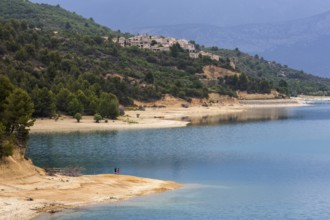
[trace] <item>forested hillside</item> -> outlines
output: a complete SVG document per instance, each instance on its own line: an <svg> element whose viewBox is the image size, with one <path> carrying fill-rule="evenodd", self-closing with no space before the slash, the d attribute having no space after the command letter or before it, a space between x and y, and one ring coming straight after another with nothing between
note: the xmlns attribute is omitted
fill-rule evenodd
<svg viewBox="0 0 330 220"><path fill-rule="evenodd" d="M96 24L90 19L85 19L73 13L65 11L58 6L38 5L22 0L5 0L0 3L0 38L0 74L6 76L14 86L21 88L31 96L35 108L34 116L43 117L53 116L57 112L63 112L73 115L77 113L93 115L100 112L103 117L117 118L118 114L118 105L132 105L134 99L142 101L150 101L160 99L163 95L168 94L185 99L189 101L193 98L207 98L210 92L216 92L227 95L236 96L236 89L253 93L269 93L272 89L276 89L284 95L305 93L310 94L328 94L330 90L328 81L310 76L277 64L267 62L257 57L251 57L239 51L228 51L211 48L211 52L220 54L222 58L218 61L212 60L208 57L190 58L189 53L177 45L172 46L169 52L154 52L150 50L133 47L121 47L111 40L122 35ZM217 79L212 85L204 84L199 76L205 66L215 66L233 71L237 74Z"/></svg>
<svg viewBox="0 0 330 220"><path fill-rule="evenodd" d="M80 16L73 12L70 12L63 9L58 5L57 6L53 6L45 4L33 4L27 0L0 0L0 16L5 19L14 19L23 20L30 24L28 25L31 27L41 28L45 30L66 30L77 33L86 34L92 34L103 35L116 34L108 28L102 26L94 22L92 18L87 19Z"/></svg>
<svg viewBox="0 0 330 220"><path fill-rule="evenodd" d="M172 47L171 52L153 52L149 50L142 50L136 47L122 48L111 41L96 35L83 35L67 31L57 32L32 28L24 21L10 20L12 21L1 21L0 42L1 65L0 72L8 77L12 83L25 90L31 95L36 107L35 116L49 116L57 110L71 114L79 113L94 114L98 112L103 99L118 98L120 103L124 105L131 105L134 98L143 101L155 100L161 98L163 94L170 94L184 99L197 98L204 98L208 96L208 88L201 83L195 73L201 72L203 67L207 65L221 66L230 68L226 60L214 61L206 57L195 59L189 58L189 54L178 46ZM228 86L219 84L218 90L223 91L222 87ZM115 94L109 96L105 94Z"/></svg>
<svg viewBox="0 0 330 220"><path fill-rule="evenodd" d="M324 78L305 73L301 70L296 70L289 67L275 62L271 62L266 60L258 55L252 56L237 49L233 50L220 49L216 47L212 47L207 49L213 53L220 55L224 59L229 59L233 61L236 65L236 69L240 72L245 73L250 76L260 78L264 78L271 82L275 85L279 86L280 82L288 84L288 88L290 96L295 96L300 94L317 95L323 96L324 95L330 95L330 78Z"/></svg>

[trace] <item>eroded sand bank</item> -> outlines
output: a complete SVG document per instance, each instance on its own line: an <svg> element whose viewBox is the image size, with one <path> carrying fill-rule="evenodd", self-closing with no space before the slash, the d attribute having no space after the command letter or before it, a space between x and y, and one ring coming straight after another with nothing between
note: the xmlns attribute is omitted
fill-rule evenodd
<svg viewBox="0 0 330 220"><path fill-rule="evenodd" d="M1 219L12 220L23 219L30 219L42 212L53 212L64 209L77 207L91 204L108 203L124 200L134 197L176 189L182 186L174 182L164 181L121 175L111 175L113 174L74 177L60 176L47 176L42 169L33 166L31 162L23 159L14 159L10 157L5 162L0 165L0 207Z"/></svg>

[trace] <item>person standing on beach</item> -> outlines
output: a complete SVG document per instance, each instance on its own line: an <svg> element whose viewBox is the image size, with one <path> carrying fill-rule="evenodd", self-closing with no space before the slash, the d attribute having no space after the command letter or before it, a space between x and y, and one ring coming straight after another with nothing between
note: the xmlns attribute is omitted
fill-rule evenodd
<svg viewBox="0 0 330 220"><path fill-rule="evenodd" d="M114 173L117 174L117 168L114 168Z"/></svg>

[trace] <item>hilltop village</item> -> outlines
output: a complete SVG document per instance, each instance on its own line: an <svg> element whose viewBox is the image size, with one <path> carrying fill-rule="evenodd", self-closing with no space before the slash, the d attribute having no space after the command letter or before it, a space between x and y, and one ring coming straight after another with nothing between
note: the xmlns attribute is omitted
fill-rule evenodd
<svg viewBox="0 0 330 220"><path fill-rule="evenodd" d="M182 39L178 40L174 38L170 38L158 36L154 36L145 34L146 35L139 35L132 37L128 38L122 37L114 38L112 42L117 43L122 47L126 47L135 46L144 49L149 49L156 52L166 51L170 51L170 49L173 45L178 44L179 44L181 48L189 52L189 56L194 59L196 59L200 57L201 56L205 56L209 57L213 60L219 61L220 60L220 56L208 52L202 51L198 51L193 43L192 43L185 39Z"/></svg>

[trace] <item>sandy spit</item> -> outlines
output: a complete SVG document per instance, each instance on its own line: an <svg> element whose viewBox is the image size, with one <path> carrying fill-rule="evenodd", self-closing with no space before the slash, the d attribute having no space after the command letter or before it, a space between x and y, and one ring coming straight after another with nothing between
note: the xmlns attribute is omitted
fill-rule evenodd
<svg viewBox="0 0 330 220"><path fill-rule="evenodd" d="M174 182L164 181L121 175L116 175L112 174L74 177L60 176L47 176L42 169L33 166L32 162L27 160L21 159L17 160L10 157L5 164L0 164L0 211L1 215L0 219L9 220L21 220L30 219L44 212L55 212L60 210L93 204L105 203L109 203L128 199L133 197L146 195L154 193L158 193L179 188L182 186Z"/></svg>

